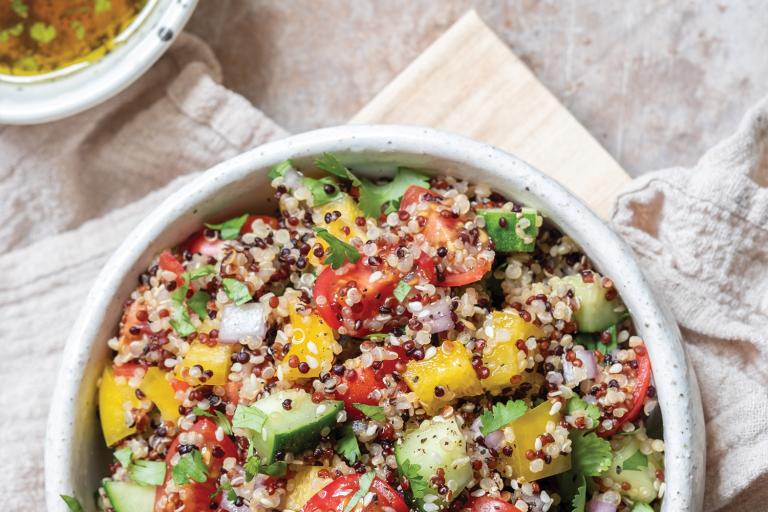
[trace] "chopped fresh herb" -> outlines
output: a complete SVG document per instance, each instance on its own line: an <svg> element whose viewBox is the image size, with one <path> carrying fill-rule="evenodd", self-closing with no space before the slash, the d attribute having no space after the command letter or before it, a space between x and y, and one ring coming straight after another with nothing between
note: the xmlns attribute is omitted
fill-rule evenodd
<svg viewBox="0 0 768 512"><path fill-rule="evenodd" d="M83 512L83 508L78 499L74 497L66 495L60 495L61 498L69 508L70 512Z"/></svg>
<svg viewBox="0 0 768 512"><path fill-rule="evenodd" d="M635 470L640 468L644 468L648 466L648 457L638 450L631 456L625 460L622 465L622 470Z"/></svg>
<svg viewBox="0 0 768 512"><path fill-rule="evenodd" d="M572 443L572 464L574 471L585 476L596 476L605 471L610 467L612 460L612 453L610 443L606 440L599 437L593 432L585 433L587 432L576 430L572 430L568 433Z"/></svg>
<svg viewBox="0 0 768 512"><path fill-rule="evenodd" d="M136 460L130 467L130 474L132 479L136 482L143 485L159 485L164 484L166 472L166 465L165 461Z"/></svg>
<svg viewBox="0 0 768 512"><path fill-rule="evenodd" d="M592 419L594 426L597 426L601 415L600 409L595 404L589 404L584 400L578 396L574 396L568 400L566 407L566 413L570 415L578 411L585 410L587 417Z"/></svg>
<svg viewBox="0 0 768 512"><path fill-rule="evenodd" d="M257 408L242 405L238 405L235 411L232 422L232 426L236 428L245 428L260 433L267 418L266 414Z"/></svg>
<svg viewBox="0 0 768 512"><path fill-rule="evenodd" d="M413 185L429 188L429 178L408 168L399 168L396 173L392 181L382 184L376 184L368 180L363 179L360 189L359 203L360 207L366 216L371 217L378 218L381 214L382 207L386 207L385 213L389 213L398 209L400 200L408 188Z"/></svg>
<svg viewBox="0 0 768 512"><path fill-rule="evenodd" d="M412 288L410 284L403 280L401 280L397 285L394 291L394 295L401 304Z"/></svg>
<svg viewBox="0 0 768 512"><path fill-rule="evenodd" d="M179 335L184 337L188 336L196 331L196 327L192 324L185 301L189 286L186 282L178 288L171 294L171 318L170 323L173 328Z"/></svg>
<svg viewBox="0 0 768 512"><path fill-rule="evenodd" d="M330 265L334 269L340 268L346 260L352 263L356 263L361 257L359 252L355 247L340 240L334 236L324 228L314 228L315 233L329 245L329 249L324 263Z"/></svg>
<svg viewBox="0 0 768 512"><path fill-rule="evenodd" d="M196 313L201 320L208 317L207 305L211 298L210 294L202 290L197 290L194 294L188 301L188 305L190 309Z"/></svg>
<svg viewBox="0 0 768 512"><path fill-rule="evenodd" d="M322 206L340 198L342 194L335 179L332 177L326 177L319 179L304 177L301 182L311 191L313 198L313 206L316 207Z"/></svg>
<svg viewBox="0 0 768 512"><path fill-rule="evenodd" d="M415 500L424 498L429 492L429 485L421 475L420 472L421 468L419 465L411 463L409 460L404 460L403 463L398 466L399 471L402 477L406 478L409 484L411 494Z"/></svg>
<svg viewBox="0 0 768 512"><path fill-rule="evenodd" d="M111 0L94 0L94 12L98 14L104 12L111 10L112 6L111 4Z"/></svg>
<svg viewBox="0 0 768 512"><path fill-rule="evenodd" d="M287 471L287 464L283 461L277 461L267 465L261 464L261 458L251 455L247 459L244 468L246 475L246 481L252 480L256 474L264 474L269 476L280 477L284 476Z"/></svg>
<svg viewBox="0 0 768 512"><path fill-rule="evenodd" d="M208 228L220 231L220 236L222 240L232 240L237 238L240 233L240 231L248 218L249 214L244 214L244 215L230 219L224 222L217 224L204 224Z"/></svg>
<svg viewBox="0 0 768 512"><path fill-rule="evenodd" d="M222 493L226 493L226 496L229 501L234 502L238 496L232 485L230 481L223 481L219 486L215 492L210 495L210 499L213 500L218 494Z"/></svg>
<svg viewBox="0 0 768 512"><path fill-rule="evenodd" d="M578 484L577 491L573 499L572 504L572 512L585 512L586 506L587 491L586 480L583 474L578 476Z"/></svg>
<svg viewBox="0 0 768 512"><path fill-rule="evenodd" d="M246 285L242 282L236 279L230 278L223 278L222 283L226 295L237 305L242 305L252 300L252 297Z"/></svg>
<svg viewBox="0 0 768 512"><path fill-rule="evenodd" d="M485 411L481 417L481 425L480 430L484 437L490 433L506 426L513 421L524 415L528 408L524 401L520 400L510 400L504 404L499 403L494 404L491 410Z"/></svg>
<svg viewBox="0 0 768 512"><path fill-rule="evenodd" d="M361 181L331 153L324 153L321 157L315 160L315 165L319 168L338 177L351 181L354 186L361 186Z"/></svg>
<svg viewBox="0 0 768 512"><path fill-rule="evenodd" d="M85 36L85 28L81 22L77 20L72 20L70 26L74 32L75 36L78 40L83 40Z"/></svg>
<svg viewBox="0 0 768 512"><path fill-rule="evenodd" d="M381 406L375 406L364 404L358 403L354 403L353 406L360 411L366 416L371 419L382 422L386 421L386 417Z"/></svg>
<svg viewBox="0 0 768 512"><path fill-rule="evenodd" d="M195 405L192 412L197 416L204 416L208 417L213 418L217 426L221 427L225 434L232 435L232 426L227 416L220 411L214 410L215 415Z"/></svg>
<svg viewBox="0 0 768 512"><path fill-rule="evenodd" d="M120 463L123 468L128 469L131 462L133 453L130 447L126 446L122 448L117 450L116 449L113 455Z"/></svg>
<svg viewBox="0 0 768 512"><path fill-rule="evenodd" d="M341 430L342 434L336 444L336 452L351 464L355 463L361 455L359 444L351 426L352 425L347 425Z"/></svg>
<svg viewBox="0 0 768 512"><path fill-rule="evenodd" d="M186 282L190 282L201 278L206 276L211 275L216 273L216 268L212 265L205 265L189 272L186 272L182 275Z"/></svg>
<svg viewBox="0 0 768 512"><path fill-rule="evenodd" d="M359 487L344 508L344 512L351 512L357 505L366 495L369 491L372 484L375 478L375 471L370 471L359 477Z"/></svg>
<svg viewBox="0 0 768 512"><path fill-rule="evenodd" d="M586 481L584 475L579 474L572 469L567 471L556 476L558 492L561 498L562 504L568 504L572 503L579 492L581 486L585 485ZM563 508L563 510L571 511L571 508Z"/></svg>
<svg viewBox="0 0 768 512"><path fill-rule="evenodd" d="M44 44L49 43L55 39L57 32L55 26L46 24L42 22L36 22L31 25L29 33L30 37L39 43Z"/></svg>
<svg viewBox="0 0 768 512"><path fill-rule="evenodd" d="M270 169L267 174L269 178L273 180L284 175L287 170L293 168L292 164L290 160L286 160L277 164Z"/></svg>
<svg viewBox="0 0 768 512"><path fill-rule="evenodd" d="M199 483L203 483L207 481L208 473L208 469L202 459L200 450L194 449L193 451L183 454L179 459L177 464L173 467L172 476L175 483L179 485L183 485L194 481Z"/></svg>
<svg viewBox="0 0 768 512"><path fill-rule="evenodd" d="M21 18L27 18L28 16L29 7L25 3L23 0L11 0L11 7L14 12Z"/></svg>

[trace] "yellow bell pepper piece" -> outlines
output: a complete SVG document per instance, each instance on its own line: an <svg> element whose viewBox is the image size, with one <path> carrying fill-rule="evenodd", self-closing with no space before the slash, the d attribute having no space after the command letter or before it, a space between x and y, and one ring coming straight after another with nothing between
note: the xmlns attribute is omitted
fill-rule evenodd
<svg viewBox="0 0 768 512"><path fill-rule="evenodd" d="M126 425L126 419L127 402L132 409L140 407L140 400L136 397L135 390L123 379L118 383L111 367L104 368L99 389L99 412L102 429L107 446L111 446L126 437L136 432L136 427Z"/></svg>
<svg viewBox="0 0 768 512"><path fill-rule="evenodd" d="M367 239L366 235L366 231L356 224L356 218L365 216L355 200L347 194L344 194L338 199L314 209L324 218L326 214L338 211L342 215L327 225L324 220L320 226L328 230L330 234L343 241L347 242L356 236L365 241ZM310 251L309 259L310 263L316 266L322 262ZM320 243L325 251L328 249L328 244L323 240L318 237L315 242Z"/></svg>
<svg viewBox="0 0 768 512"><path fill-rule="evenodd" d="M525 341L531 337L542 337L544 333L542 329L530 322L526 322L515 312L494 311L491 316L490 324L493 333L488 342L483 354L483 363L490 371L489 377L481 381L484 390L496 394L505 389L515 387L521 382L529 380L531 374L525 371L525 355L517 348L516 341L521 340ZM512 379L520 374L521 378Z"/></svg>
<svg viewBox="0 0 768 512"><path fill-rule="evenodd" d="M444 341L434 357L420 361L412 360L408 363L404 377L407 384L422 402L427 413L432 415L437 414L442 407L457 398L477 395L483 392L479 379L471 363L471 353L462 343L451 341ZM442 396L436 396L436 386L442 387Z"/></svg>
<svg viewBox="0 0 768 512"><path fill-rule="evenodd" d="M180 364L176 366L176 377L192 385L225 385L228 381L228 376L231 363L231 356L232 346L227 344L219 343L213 347L203 343L193 343ZM213 374L204 381L197 377L190 375L190 370L196 365L202 368L202 372L211 371Z"/></svg>
<svg viewBox="0 0 768 512"><path fill-rule="evenodd" d="M536 452L536 438L548 433L552 434L561 420L561 416L559 412L553 415L549 414L554 403L546 401L536 407L528 411L522 416L509 424L514 436L513 451L510 456L501 455L501 462L502 468L511 469L513 478L521 478L529 482L561 473L571 469L571 454L562 455L558 448L549 454L552 458L549 464L544 463L540 471L531 469L545 461L538 462L530 461L525 454L530 450ZM549 443L554 448L557 444ZM547 445L543 449L546 454Z"/></svg>
<svg viewBox="0 0 768 512"><path fill-rule="evenodd" d="M293 511L300 511L309 499L332 481L331 477L320 477L319 472L323 469L328 469L318 466L302 466L289 481L287 485L287 492L282 509Z"/></svg>
<svg viewBox="0 0 768 512"><path fill-rule="evenodd" d="M157 367L149 367L139 387L146 397L156 405L165 421L175 421L180 417L179 408L180 403L175 396L175 392L166 377L167 373Z"/></svg>
<svg viewBox="0 0 768 512"><path fill-rule="evenodd" d="M319 315L313 312L308 315L298 314L292 306L289 313L290 324L293 330L291 344L281 363L282 379L293 381L300 379L313 378L317 377L323 372L328 372L333 363L336 340L334 331ZM310 370L306 373L301 373L298 367L291 367L289 361L295 356L299 363L306 362Z"/></svg>

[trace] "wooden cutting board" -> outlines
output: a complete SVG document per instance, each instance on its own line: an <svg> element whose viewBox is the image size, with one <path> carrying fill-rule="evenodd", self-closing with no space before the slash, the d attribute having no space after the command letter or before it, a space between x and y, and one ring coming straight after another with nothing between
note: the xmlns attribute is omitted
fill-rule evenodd
<svg viewBox="0 0 768 512"><path fill-rule="evenodd" d="M561 183L582 199L604 218L609 217L615 196L631 179L622 168L478 16L476 12L470 10L374 98L352 119L351 123L390 123L422 125L457 133L494 145L516 155Z"/></svg>

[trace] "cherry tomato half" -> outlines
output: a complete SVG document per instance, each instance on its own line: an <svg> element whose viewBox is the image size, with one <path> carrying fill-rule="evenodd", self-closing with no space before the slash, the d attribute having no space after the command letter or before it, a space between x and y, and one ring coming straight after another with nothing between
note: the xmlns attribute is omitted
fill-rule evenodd
<svg viewBox="0 0 768 512"><path fill-rule="evenodd" d="M624 424L634 420L641 414L650 384L652 373L650 360L646 347L642 345L635 348L637 367L631 399L625 402L628 412L623 415L620 419L614 420L614 424L612 428L608 430L603 429L601 424L598 428L597 433L602 437L609 438L618 432Z"/></svg>
<svg viewBox="0 0 768 512"><path fill-rule="evenodd" d="M340 379L347 387L346 394L336 393L336 398L344 401L348 419L353 420L361 419L364 415L353 404L379 405L380 397L373 391L385 389L384 377L395 371L395 367L398 362L407 362L408 358L401 347L388 347L387 350L397 353L397 359L383 361L382 365L377 370L372 367L359 368L346 372ZM403 382L399 382L398 386L404 392L408 391L407 385Z"/></svg>
<svg viewBox="0 0 768 512"><path fill-rule="evenodd" d="M467 508L472 512L521 512L516 506L499 498L484 496L485 497L474 498L467 504Z"/></svg>
<svg viewBox="0 0 768 512"><path fill-rule="evenodd" d="M200 433L203 438L203 445L211 454L210 461L208 465L208 480L203 483L194 482L178 486L176 492L168 494L166 490L166 484L172 479L173 467L170 462L179 451L179 440L177 436L169 447L166 457L167 470L165 483L157 488L156 492L154 512L168 512L178 509L179 505L184 505L184 510L193 511L199 511L210 510L211 501L218 504L221 498L221 493L212 499L211 496L217 491L217 481L221 473L224 458L237 456L237 450L233 442L228 436L224 436L223 441L218 441L215 436L217 425L208 418L199 418L190 431ZM216 452L223 452L223 456L217 457L214 453L214 448L219 448ZM167 500L161 500L164 496ZM165 502L161 506L161 501Z"/></svg>
<svg viewBox="0 0 768 512"><path fill-rule="evenodd" d="M182 275L185 271L183 266L175 256L171 252L166 250L160 253L159 258L159 267L163 270L173 272L177 276L175 280L178 287L183 285L183 280Z"/></svg>
<svg viewBox="0 0 768 512"><path fill-rule="evenodd" d="M187 239L182 245L183 248L194 254L198 253L207 256L217 257L227 241L218 238L210 239L205 236L205 228L197 232ZM274 229L278 229L279 225L278 219L272 216L264 215L249 215L240 230L240 235L252 232L252 225L255 220L260 219L267 225Z"/></svg>
<svg viewBox="0 0 768 512"><path fill-rule="evenodd" d="M425 202L429 205L425 210L419 211L418 215L426 218L426 223L422 232L431 246L435 248L446 247L449 254L453 253L454 240L459 239L459 231L463 222L461 217L448 214L449 210L445 209L441 211L439 207L443 199L440 194L418 186L413 185L407 189L400 203L400 209L405 210L412 205ZM448 270L443 276L443 280L439 280L434 284L447 287L463 286L480 280L491 269L492 261L484 259L478 260L478 264L470 270L457 272ZM488 235L480 228L478 235L478 241L481 247L487 247L489 243Z"/></svg>
<svg viewBox="0 0 768 512"><path fill-rule="evenodd" d="M302 508L302 512L343 512L352 497L360 488L359 482L361 475L354 473L336 478L311 498ZM390 486L384 481L377 477L373 480L369 492L376 493L376 498L367 506L363 508L360 503L353 510L365 512L377 512L383 510L393 510L397 512L408 512L409 509L402 497Z"/></svg>

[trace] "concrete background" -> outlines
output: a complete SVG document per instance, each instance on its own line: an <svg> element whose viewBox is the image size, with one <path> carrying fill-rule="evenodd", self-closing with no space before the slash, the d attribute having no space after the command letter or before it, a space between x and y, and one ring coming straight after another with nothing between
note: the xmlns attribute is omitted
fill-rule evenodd
<svg viewBox="0 0 768 512"><path fill-rule="evenodd" d="M345 122L470 7L474 9L632 175L659 168L694 163L703 151L733 131L746 109L768 93L768 0L698 1L633 0L629 1L438 0L386 1L363 0L201 0L188 28L210 43L223 65L226 85L238 91L290 131L296 132Z"/></svg>

